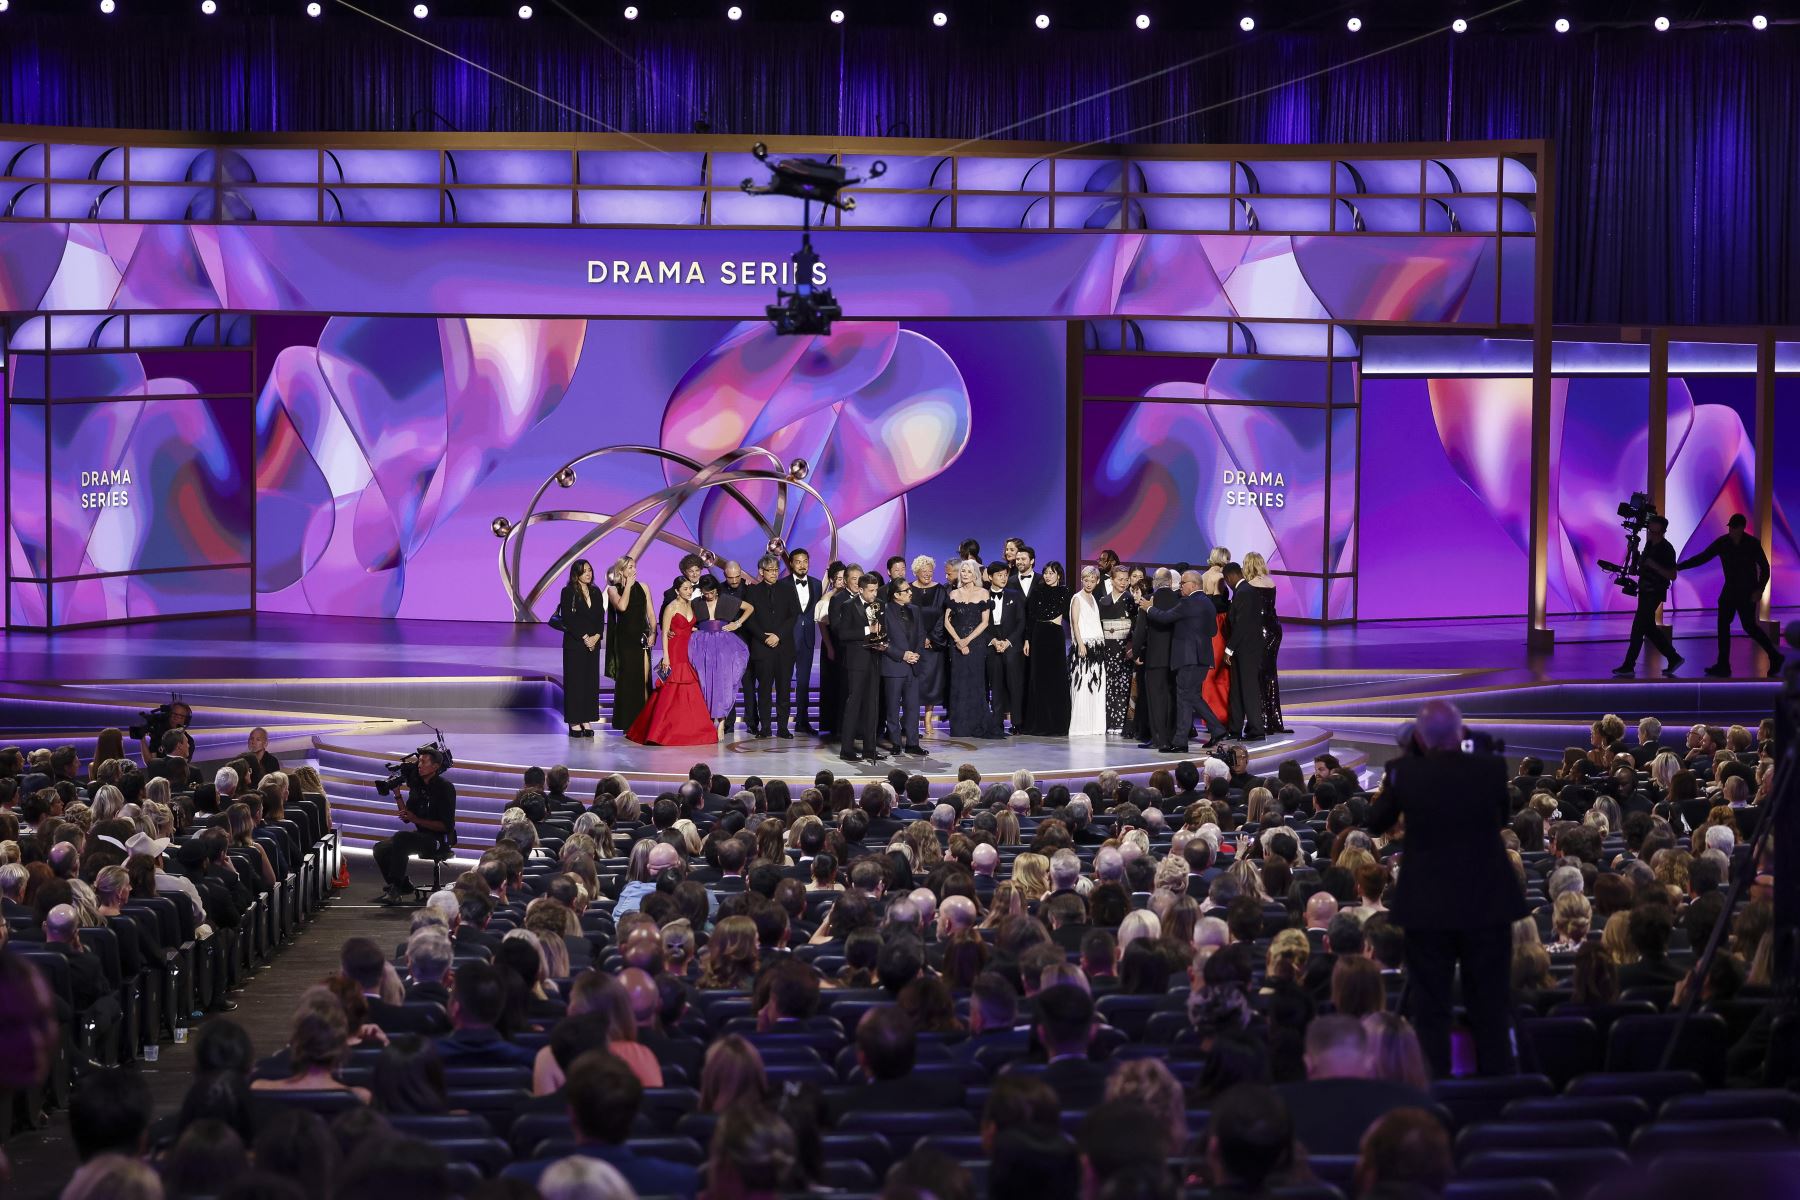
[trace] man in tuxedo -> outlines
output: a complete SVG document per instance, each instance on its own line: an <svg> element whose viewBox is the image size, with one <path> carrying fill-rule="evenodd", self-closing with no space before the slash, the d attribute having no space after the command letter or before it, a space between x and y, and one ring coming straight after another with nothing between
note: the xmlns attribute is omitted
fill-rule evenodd
<svg viewBox="0 0 1800 1200"><path fill-rule="evenodd" d="M1480 1074L1506 1074L1516 1070L1508 996L1513 922L1531 911L1500 839L1511 815L1505 761L1498 756L1462 753L1463 726L1460 710L1444 700L1425 704L1413 729L1419 753L1392 760L1370 814L1369 833L1379 835L1405 820L1405 843L1398 880L1389 903L1392 920L1405 929L1411 1015L1424 1050L1439 1078L1449 1076L1453 982L1460 962L1463 1000L1474 1032L1477 1067Z"/></svg>
<svg viewBox="0 0 1800 1200"><path fill-rule="evenodd" d="M915 755L925 754L918 742L920 703L920 676L924 669L923 663L927 633L919 613L912 605L912 585L903 577L889 585L887 619L888 648L883 652L880 670L884 695L884 711L891 743L897 752Z"/></svg>
<svg viewBox="0 0 1800 1200"><path fill-rule="evenodd" d="M1174 627L1145 620L1139 624L1134 647L1143 665L1143 689L1147 710L1145 738L1138 746L1144 749L1173 745L1175 732L1173 720L1173 680L1169 660ZM1181 602L1181 594L1175 589L1176 575L1166 568L1158 568L1153 576L1152 610L1172 608ZM1191 727L1182 729L1183 742L1188 738Z"/></svg>
<svg viewBox="0 0 1800 1200"><path fill-rule="evenodd" d="M1013 732L1023 715L1025 660L1023 642L1026 626L1022 593L1008 586L1010 571L1005 562L996 562L988 565L987 572L990 585L990 626L989 659L986 667L992 710L998 722L1011 712Z"/></svg>
<svg viewBox="0 0 1800 1200"><path fill-rule="evenodd" d="M789 574L781 585L792 593L800 608L793 631L794 651L793 669L796 701L796 727L802 734L814 734L815 728L807 717L812 695L812 675L817 644L816 622L813 609L822 595L822 587L819 580L809 575L810 555L806 549L795 549L788 554Z"/></svg>
<svg viewBox="0 0 1800 1200"><path fill-rule="evenodd" d="M833 606L830 631L844 674L844 705L838 728L842 756L847 762L880 761L887 757L878 750L876 740L880 722L881 651L876 648L882 640L884 628L878 601L880 578L872 572L860 577L858 592L851 599Z"/></svg>
<svg viewBox="0 0 1800 1200"><path fill-rule="evenodd" d="M754 736L790 739L790 689L795 659L795 637L800 618L796 587L789 581L779 580L779 560L771 553L758 560L759 581L746 589L745 599L754 609L744 628L750 631L751 669L753 673L753 694L748 705Z"/></svg>
<svg viewBox="0 0 1800 1200"><path fill-rule="evenodd" d="M1205 720L1209 736L1205 746L1212 747L1225 739L1226 731L1202 698L1203 679L1212 665L1212 636L1216 628L1216 610L1210 597L1202 593L1202 573L1190 570L1180 577L1180 600L1165 607L1157 607L1150 598L1139 597L1138 603L1150 624L1171 630L1168 668L1174 672L1176 701L1171 736L1181 738L1179 743L1171 741L1160 748L1165 752L1186 753L1188 733L1197 714Z"/></svg>

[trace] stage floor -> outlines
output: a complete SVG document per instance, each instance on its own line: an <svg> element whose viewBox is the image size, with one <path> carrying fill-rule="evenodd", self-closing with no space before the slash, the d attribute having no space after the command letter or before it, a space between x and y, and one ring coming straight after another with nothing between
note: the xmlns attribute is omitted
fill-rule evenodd
<svg viewBox="0 0 1800 1200"><path fill-rule="evenodd" d="M457 757L456 779L472 846L492 839L476 827L494 822L528 766L571 766L582 793L603 773L621 772L641 795L665 789L701 760L735 780L752 774L805 786L821 768L866 780L900 765L945 786L966 762L991 780L1024 766L1042 779L1079 786L1108 768L1133 779L1174 762L1122 738L963 740L940 735L925 739L926 756L849 767L827 743L734 737L711 747L641 747L610 731L590 740L570 740L560 717L560 637L542 626L259 615L253 618L204 618L51 634L7 632L0 641L0 745L90 747L99 727L128 725L175 690L194 707L201 762L222 761L256 724L270 729L273 750L285 762L316 761L352 841L375 839L393 828L392 805L372 789L383 764L442 730ZM1329 750L1356 767L1386 759L1397 728L1429 697L1454 698L1473 724L1504 737L1510 754L1558 754L1563 746L1586 743L1586 727L1599 712L1659 716L1666 724L1754 722L1770 711L1779 684L1762 678L1767 666L1743 638L1733 642L1737 679L1711 680L1698 675L1712 648L1712 614L1687 611L1676 616L1676 634L1692 665L1680 679L1664 679L1654 659L1632 680L1611 680L1629 624L1624 615L1561 619L1554 653L1528 653L1520 619L1376 623L1333 628L1289 626L1280 652L1284 716L1296 733L1250 747L1259 770Z"/></svg>

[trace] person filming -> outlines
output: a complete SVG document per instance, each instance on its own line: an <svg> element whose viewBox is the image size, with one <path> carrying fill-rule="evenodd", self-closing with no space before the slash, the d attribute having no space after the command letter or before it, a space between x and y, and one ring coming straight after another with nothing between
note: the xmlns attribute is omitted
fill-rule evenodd
<svg viewBox="0 0 1800 1200"><path fill-rule="evenodd" d="M1675 650L1672 640L1657 622L1657 614L1678 571L1674 549L1666 538L1668 519L1660 515L1651 515L1645 525L1645 545L1639 557L1639 589L1626 660L1611 673L1616 677L1627 677L1635 674L1638 656L1646 638L1665 659L1664 675L1673 677L1684 660Z"/></svg>
<svg viewBox="0 0 1800 1200"><path fill-rule="evenodd" d="M1403 851L1389 915L1405 932L1408 1007L1422 1046L1438 1078L1450 1076L1453 982L1460 964L1462 1000L1473 1030L1477 1069L1482 1075L1511 1074L1516 1070L1509 1005L1512 923L1531 911L1500 836L1511 815L1507 766L1499 755L1466 753L1461 712L1448 701L1431 701L1421 709L1413 732L1417 752L1393 760L1371 811L1369 833L1379 836L1404 820Z"/></svg>
<svg viewBox="0 0 1800 1200"><path fill-rule="evenodd" d="M395 787L394 794L397 815L402 823L413 828L400 830L373 846L372 855L387 885L375 902L389 904L405 901L413 890L408 875L409 859L415 854L430 854L454 840L456 801L455 787L440 774L443 765L440 752L431 746L418 750L416 770L418 782L409 796L403 787Z"/></svg>
<svg viewBox="0 0 1800 1200"><path fill-rule="evenodd" d="M1700 553L1678 563L1678 570L1689 570L1717 558L1724 573L1717 603L1717 630L1718 652L1716 662L1705 669L1705 674L1714 677L1728 677L1731 673L1729 662L1731 627L1735 620L1769 658L1769 678L1777 677L1785 660L1771 639L1758 623L1756 613L1757 601L1770 580L1770 566L1759 539L1747 535L1747 518L1739 512L1729 517L1727 533L1715 539Z"/></svg>

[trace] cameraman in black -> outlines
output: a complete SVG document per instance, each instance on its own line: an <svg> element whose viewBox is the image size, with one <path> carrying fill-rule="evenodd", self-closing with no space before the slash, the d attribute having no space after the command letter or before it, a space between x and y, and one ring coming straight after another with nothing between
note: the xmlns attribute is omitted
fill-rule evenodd
<svg viewBox="0 0 1800 1200"><path fill-rule="evenodd" d="M409 801L403 785L395 787L394 796L399 819L414 829L401 831L375 844L371 853L387 885L375 902L386 904L402 902L410 897L412 887L407 873L411 855L432 853L454 839L456 793L454 785L440 775L443 765L441 752L434 747L425 747L418 750L415 771L417 780Z"/></svg>
<svg viewBox="0 0 1800 1200"><path fill-rule="evenodd" d="M1666 538L1667 517L1652 514L1647 520L1645 545L1638 558L1639 589L1626 660L1611 673L1616 677L1628 677L1635 674L1638 656L1646 638L1665 659L1664 676L1672 678L1685 659L1674 649L1672 640L1657 623L1657 614L1678 571L1675 552Z"/></svg>
<svg viewBox="0 0 1800 1200"><path fill-rule="evenodd" d="M1716 557L1722 566L1723 580L1717 603L1718 656L1714 664L1706 668L1705 674L1714 677L1730 677L1729 653L1732 622L1736 620L1751 639L1763 649L1769 660L1769 678L1778 677L1785 658L1756 621L1756 602L1770 579L1770 566L1759 539L1747 535L1747 518L1739 512L1728 519L1728 533L1714 540L1700 553L1680 562L1678 568L1685 571L1702 565Z"/></svg>

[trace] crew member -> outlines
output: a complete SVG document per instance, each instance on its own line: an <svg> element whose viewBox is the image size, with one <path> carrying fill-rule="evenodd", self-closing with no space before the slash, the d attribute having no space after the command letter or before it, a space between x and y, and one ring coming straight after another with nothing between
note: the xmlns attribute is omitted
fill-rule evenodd
<svg viewBox="0 0 1800 1200"><path fill-rule="evenodd" d="M1729 519L1727 533L1714 540L1700 553L1680 562L1677 569L1685 571L1702 565L1716 557L1721 563L1723 579L1717 602L1717 660L1704 671L1707 676L1726 677L1730 676L1729 655L1732 622L1737 620L1746 634L1769 656L1769 677L1779 676L1784 657L1758 623L1756 617L1757 602L1770 578L1770 566L1759 539L1748 536L1746 515L1739 513Z"/></svg>
<svg viewBox="0 0 1800 1200"><path fill-rule="evenodd" d="M413 891L408 876L409 858L415 854L432 854L455 840L456 790L441 774L443 765L441 752L431 746L418 751L416 768L417 782L409 798L404 787L395 788L396 812L401 822L413 828L400 830L375 845L371 853L387 885L375 902L389 904L405 901Z"/></svg>
<svg viewBox="0 0 1800 1200"><path fill-rule="evenodd" d="M1646 543L1639 557L1639 589L1626 660L1611 673L1618 678L1635 674L1638 655L1646 638L1665 659L1664 675L1673 677L1684 660L1676 651L1670 638L1657 623L1657 614L1678 571L1674 549L1666 539L1667 519L1660 515L1652 515L1646 525Z"/></svg>

